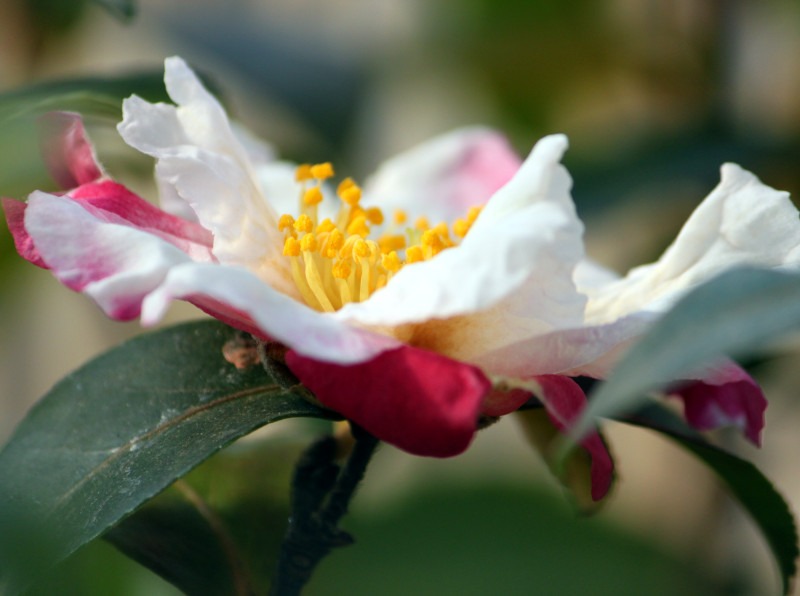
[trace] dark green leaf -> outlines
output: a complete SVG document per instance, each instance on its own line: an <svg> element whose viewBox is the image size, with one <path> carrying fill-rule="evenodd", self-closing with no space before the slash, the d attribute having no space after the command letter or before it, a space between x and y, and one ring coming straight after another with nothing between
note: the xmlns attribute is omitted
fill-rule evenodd
<svg viewBox="0 0 800 596"><path fill-rule="evenodd" d="M123 22L131 20L136 15L137 9L135 0L92 0L97 4L103 7Z"/></svg>
<svg viewBox="0 0 800 596"><path fill-rule="evenodd" d="M219 453L138 510L104 536L125 553L157 573L191 596L266 593L289 515L289 488L292 469L304 446L298 442L272 439L254 444L239 445Z"/></svg>
<svg viewBox="0 0 800 596"><path fill-rule="evenodd" d="M733 495L751 516L765 537L778 565L782 580L784 593L789 594L791 580L797 572L796 560L799 554L796 524L788 505L779 493L754 465L714 446L704 440L673 413L658 404L653 404L636 413L629 422L656 430L664 434L695 455L708 466L721 478Z"/></svg>
<svg viewBox="0 0 800 596"><path fill-rule="evenodd" d="M630 349L606 382L593 394L586 410L571 433L575 438L590 430L599 417L610 417L631 411L646 400L648 392L700 370L721 355L735 356L754 349L770 340L800 327L800 275L757 269L740 269L727 272L693 290L655 324L649 332Z"/></svg>
<svg viewBox="0 0 800 596"><path fill-rule="evenodd" d="M330 413L312 405L298 395L282 389L258 365L239 371L224 359L220 348L235 332L215 320L182 325L134 339L102 355L58 383L29 413L0 455L0 552L0 593L14 593L45 568L103 532L228 443L267 423L294 416L330 417ZM19 548L19 540L25 540L30 548Z"/></svg>

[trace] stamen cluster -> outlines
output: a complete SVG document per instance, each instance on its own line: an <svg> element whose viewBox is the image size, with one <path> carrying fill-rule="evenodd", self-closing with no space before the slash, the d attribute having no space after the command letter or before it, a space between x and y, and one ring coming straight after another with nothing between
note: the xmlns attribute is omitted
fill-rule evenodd
<svg viewBox="0 0 800 596"><path fill-rule="evenodd" d="M287 214L280 216L279 229L285 236L283 254L290 258L293 278L306 303L319 311L335 311L347 303L365 301L373 292L382 287L404 266L431 258L443 250L456 245L445 221L431 227L425 217L418 218L402 235L396 232L407 220L407 214L400 209L394 212L392 221L377 240L370 239L371 227L384 224L384 214L378 207L361 207L361 188L350 178L346 178L338 185L337 194L342 203L334 221L327 217L319 223L318 206L323 200L322 183L335 175L332 165L328 162L315 165L304 164L297 167L295 180L301 184L298 217ZM459 238L465 236L480 211L473 206L465 219L455 220L452 233Z"/></svg>

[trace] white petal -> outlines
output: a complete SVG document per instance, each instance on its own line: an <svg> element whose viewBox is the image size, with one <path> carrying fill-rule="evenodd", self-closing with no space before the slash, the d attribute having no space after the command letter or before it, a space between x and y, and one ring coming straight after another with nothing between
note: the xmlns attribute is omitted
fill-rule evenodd
<svg viewBox="0 0 800 596"><path fill-rule="evenodd" d="M569 192L571 180L559 161L566 147L566 137L547 137L538 143L511 182L495 194L483 211L491 215L484 220L483 212L460 246L442 252L431 260L406 266L382 289L363 303L345 305L335 316L369 325L398 325L484 312L508 297L509 301L498 313L487 312L487 322L504 324L495 334L499 336L524 323L526 333L581 324L584 298L576 292L572 280L572 270L583 254L581 238L583 228L576 216ZM474 325L481 328L481 333L490 332L477 318ZM520 300L510 296L518 291Z"/></svg>
<svg viewBox="0 0 800 596"><path fill-rule="evenodd" d="M416 217L425 216L434 225L441 221L451 222L466 215L470 207L485 204L492 194L510 179L519 167L520 161L503 136L489 129L475 127L457 130L434 138L386 161L366 183L363 204L379 206L389 218L394 209L403 209L413 222Z"/></svg>
<svg viewBox="0 0 800 596"><path fill-rule="evenodd" d="M234 133L221 106L205 89L191 70L178 58L169 58L165 63L165 80L169 94L178 105L151 104L135 96L123 101L123 120L117 128L127 143L157 159L156 171L165 201L172 209L180 211L180 200L186 201L195 213L199 222L214 234L214 254L220 261L248 267L270 283L275 283L283 291L290 293L295 291L293 284L287 282L290 276L286 262L282 257L283 237L277 230L277 214L261 194L261 184L245 148Z"/></svg>
<svg viewBox="0 0 800 596"><path fill-rule="evenodd" d="M326 314L320 313L274 290L245 268L208 264L190 263L171 269L163 284L145 299L142 310L142 322L148 325L157 322L163 315L172 300L179 299L202 303L204 299L210 299L244 315L265 334L304 355L328 362L347 364L368 360L383 351L400 345L397 340L348 325Z"/></svg>
<svg viewBox="0 0 800 596"><path fill-rule="evenodd" d="M664 312L689 289L732 267L746 265L773 268L797 268L800 264L800 223L797 210L792 204L787 193L775 190L761 183L756 176L733 164L725 164L721 171L721 182L689 218L676 239L657 262L631 270L626 277L596 290L591 297L587 309L587 323L605 323L638 311Z"/></svg>

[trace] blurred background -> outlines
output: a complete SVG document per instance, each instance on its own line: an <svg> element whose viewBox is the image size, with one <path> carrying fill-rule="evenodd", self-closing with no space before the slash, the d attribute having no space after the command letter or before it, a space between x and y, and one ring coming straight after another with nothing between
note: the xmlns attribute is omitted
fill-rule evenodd
<svg viewBox="0 0 800 596"><path fill-rule="evenodd" d="M765 183L800 196L800 6L796 0L210 0L140 0L135 18L118 19L103 1L2 0L0 16L0 195L23 199L33 189L54 190L40 160L31 114L47 107L81 110L109 173L146 196L153 198L152 163L121 143L113 127L120 118L120 99L134 91L152 100L165 99L160 82L163 58L178 53L203 75L236 118L292 160L327 160L362 180L380 161L433 135L462 125L485 124L502 130L522 155L545 133L567 132L571 147L564 162L574 177L574 197L585 223L588 255L619 271L656 259L691 211L718 181L720 163L731 160L756 173ZM376 458L346 524L360 543L328 558L309 587L308 594L676 594L777 594L778 577L761 537L702 464L652 433L610 422L607 428L620 479L608 505L590 520L577 517L510 417L482 432L466 455L449 461L422 460L385 447ZM4 226L0 231L0 436L3 442L26 411L56 380L102 351L142 331L137 323L111 323L87 300L60 286L48 273L21 261ZM800 509L798 350L788 342L748 363L771 401L762 450L749 449L736 435L719 434L722 444L758 464L796 510ZM98 540L69 561L41 594L176 594L175 589ZM281 429L216 456L224 459L275 445L300 444L314 436L306 424L280 423ZM201 316L188 307L172 309L170 322ZM286 486L276 481L275 499L285 499ZM293 458L274 448L286 470ZM234 482L223 475L210 484Z"/></svg>

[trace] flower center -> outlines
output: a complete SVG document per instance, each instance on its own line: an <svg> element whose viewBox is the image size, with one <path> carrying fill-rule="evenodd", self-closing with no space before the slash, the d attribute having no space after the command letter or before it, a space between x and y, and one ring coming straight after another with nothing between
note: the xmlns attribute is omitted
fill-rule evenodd
<svg viewBox="0 0 800 596"><path fill-rule="evenodd" d="M385 285L402 267L431 258L443 250L456 245L445 221L431 227L427 219L422 216L400 233L407 221L407 213L397 209L379 237L371 240L372 227L384 225L384 213L377 207L364 208L360 205L361 189L351 178L344 178L336 192L342 203L334 220L327 218L318 222L318 206L323 200L321 186L323 181L334 176L333 166L328 162L314 165L306 164L298 166L294 179L301 185L298 218L283 213L279 221L279 229L285 236L283 254L290 259L293 278L305 302L313 308L322 311L335 311L348 302L360 302ZM481 209L473 206L465 219L457 219L452 226L453 236L463 239Z"/></svg>

